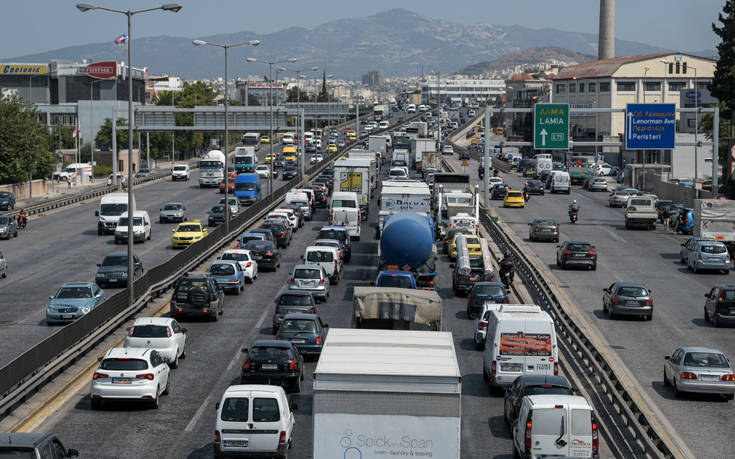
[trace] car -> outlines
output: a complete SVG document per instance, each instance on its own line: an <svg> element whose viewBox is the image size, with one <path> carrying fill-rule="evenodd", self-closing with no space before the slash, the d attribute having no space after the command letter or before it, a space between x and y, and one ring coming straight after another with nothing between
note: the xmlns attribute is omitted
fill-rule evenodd
<svg viewBox="0 0 735 459"><path fill-rule="evenodd" d="M504 394L504 418L508 425L512 425L517 420L522 399L526 396L537 395L555 395L559 396L568 395L574 395L574 391L570 384L563 376L547 375L530 375L526 374L518 377L514 381L506 390Z"/></svg>
<svg viewBox="0 0 735 459"><path fill-rule="evenodd" d="M276 339L292 342L305 357L318 358L321 352L327 333L328 324L324 324L317 314L311 314L298 313L294 314L288 314L284 317L277 334Z"/></svg>
<svg viewBox="0 0 735 459"><path fill-rule="evenodd" d="M257 240L253 239L248 241L244 244L243 249L248 250L251 256L258 264L258 269L263 269L267 268L274 271L281 266L281 255L276 246L275 242L272 240Z"/></svg>
<svg viewBox="0 0 735 459"><path fill-rule="evenodd" d="M326 150L327 153L336 153L338 150L338 148L336 144L334 143L329 143Z"/></svg>
<svg viewBox="0 0 735 459"><path fill-rule="evenodd" d="M98 267L95 277L95 283L102 288L113 286L126 287L128 279L128 256L127 252L118 252L108 254L101 263L96 265ZM143 265L138 256L134 254L134 267L135 279L143 275L144 271Z"/></svg>
<svg viewBox="0 0 735 459"><path fill-rule="evenodd" d="M90 396L92 409L100 409L105 401L110 400L141 401L149 403L153 408L158 408L160 396L169 394L170 388L170 369L166 362L155 349L122 347L109 349L101 359L98 367L93 374L90 392Z"/></svg>
<svg viewBox="0 0 735 459"><path fill-rule="evenodd" d="M175 229L172 229L172 247L173 249L189 247L188 246L199 241L207 236L208 232L206 228L202 226L201 222L197 219L180 223Z"/></svg>
<svg viewBox="0 0 735 459"><path fill-rule="evenodd" d="M266 135L261 135L260 140L261 144L265 143L266 144L270 144L270 136Z"/></svg>
<svg viewBox="0 0 735 459"><path fill-rule="evenodd" d="M324 156L320 153L317 153L311 156L313 157L311 159L313 164L314 163L318 163L324 160Z"/></svg>
<svg viewBox="0 0 735 459"><path fill-rule="evenodd" d="M329 296L331 283L328 275L322 266L316 263L295 264L288 283L288 288L294 290L301 290L310 292L316 298L326 301Z"/></svg>
<svg viewBox="0 0 735 459"><path fill-rule="evenodd" d="M443 253L449 255L449 249L454 239L457 234L464 234L468 235L470 234L474 234L469 228L463 227L458 227L454 228L450 228L447 232L442 241L442 245Z"/></svg>
<svg viewBox="0 0 735 459"><path fill-rule="evenodd" d="M284 209L292 211L297 219L299 228L303 227L306 220L307 220L307 216L303 208L297 203L291 204L283 204L280 209Z"/></svg>
<svg viewBox="0 0 735 459"><path fill-rule="evenodd" d="M240 267L244 274L245 280L249 283L253 283L258 276L258 264L248 250L240 249L230 249L223 252L219 259L221 260L236 261L239 263Z"/></svg>
<svg viewBox="0 0 735 459"><path fill-rule="evenodd" d="M559 224L554 219L542 218L538 218L529 223L529 240L535 242L541 240L547 240L555 242L559 242Z"/></svg>
<svg viewBox="0 0 735 459"><path fill-rule="evenodd" d="M135 173L134 177L137 179L141 178L145 178L153 176L153 171L150 169L146 168L142 168L137 172Z"/></svg>
<svg viewBox="0 0 735 459"><path fill-rule="evenodd" d="M190 177L190 170L188 164L174 164L172 168L172 181L179 181L177 180L185 181L189 181Z"/></svg>
<svg viewBox="0 0 735 459"><path fill-rule="evenodd" d="M473 338L475 349L481 351L485 349L488 324L490 322L491 312L500 310L501 304L489 302L483 302L480 312L475 319Z"/></svg>
<svg viewBox="0 0 735 459"><path fill-rule="evenodd" d="M452 145L444 145L442 148L442 155L453 155L454 153L454 149Z"/></svg>
<svg viewBox="0 0 735 459"><path fill-rule="evenodd" d="M449 246L449 256L451 260L456 260L457 256L457 239L460 237L465 237L468 250L468 255L472 257L477 257L482 256L481 248L481 244L479 239L475 234L470 234L456 233L453 240Z"/></svg>
<svg viewBox="0 0 735 459"><path fill-rule="evenodd" d="M603 289L603 312L608 315L608 319L613 319L618 315L626 315L641 316L648 320L652 320L654 302L651 291L642 282L615 282L605 289Z"/></svg>
<svg viewBox="0 0 735 459"><path fill-rule="evenodd" d="M278 170L282 169L287 166L286 165L286 161L282 158L277 158L277 159L273 161L274 173L274 177L276 177L278 172Z"/></svg>
<svg viewBox="0 0 735 459"><path fill-rule="evenodd" d="M491 199L496 200L503 200L510 189L510 186L504 183L497 183L492 187L491 194Z"/></svg>
<svg viewBox="0 0 735 459"><path fill-rule="evenodd" d="M70 323L88 313L100 304L105 300L105 294L103 290L93 282L64 283L56 292L55 295L47 297L51 300L46 310L46 321L47 325L59 323Z"/></svg>
<svg viewBox="0 0 735 459"><path fill-rule="evenodd" d="M228 194L234 194L237 175L238 175L236 171L227 173L227 182L223 179L219 185L219 193L224 195L225 191L225 186L227 185Z"/></svg>
<svg viewBox="0 0 735 459"><path fill-rule="evenodd" d="M715 329L724 323L732 323L735 319L735 285L715 285L709 292L704 295L706 299L704 307L704 318L705 322L711 322Z"/></svg>
<svg viewBox="0 0 735 459"><path fill-rule="evenodd" d="M471 158L470 154L468 150L460 150L458 153L458 159L461 160L470 160Z"/></svg>
<svg viewBox="0 0 735 459"><path fill-rule="evenodd" d="M543 196L545 194L544 183L539 180L528 180L524 186L524 191L530 195L534 194Z"/></svg>
<svg viewBox="0 0 735 459"><path fill-rule="evenodd" d="M413 274L409 271L380 271L378 274L375 282L373 282L374 286L379 287L405 288L406 289L416 289L416 283Z"/></svg>
<svg viewBox="0 0 735 459"><path fill-rule="evenodd" d="M44 433L4 433L0 439L0 452L4 457L11 458L28 458L32 459L39 458L48 459L74 458L79 457L79 452L74 449L69 449L65 448L59 439L54 434Z"/></svg>
<svg viewBox="0 0 735 459"><path fill-rule="evenodd" d="M608 192L608 184L606 179L602 177L597 177L591 176L586 178L584 183L583 188L589 191L599 191Z"/></svg>
<svg viewBox="0 0 735 459"><path fill-rule="evenodd" d="M260 232L247 232L242 234L238 240L238 244L237 249L244 249L246 243L251 240L272 240L272 233L268 230L264 230Z"/></svg>
<svg viewBox="0 0 735 459"><path fill-rule="evenodd" d="M301 225L299 217L292 209L282 207L273 210L267 215L266 220L268 220L272 218L285 217L283 220L288 222L295 233Z"/></svg>
<svg viewBox="0 0 735 459"><path fill-rule="evenodd" d="M239 295L242 290L244 290L245 279L245 275L238 262L234 260L216 260L211 263L208 269L209 273L216 282L219 287L226 291Z"/></svg>
<svg viewBox="0 0 735 459"><path fill-rule="evenodd" d="M125 184L127 181L127 176L121 173L116 173L118 174L110 174L107 179L106 182L107 186L111 186L113 183L113 176L116 180L117 184ZM173 177L172 175L172 180L174 180Z"/></svg>
<svg viewBox="0 0 735 459"><path fill-rule="evenodd" d="M282 173L282 179L285 180L291 180L296 177L298 176L299 170L297 166L290 165L292 166L289 166L285 167Z"/></svg>
<svg viewBox="0 0 735 459"><path fill-rule="evenodd" d="M260 227L262 229L268 229L272 232L274 241L279 246L277 247L285 248L289 247L292 236L292 230L289 224L283 221L270 220L263 223Z"/></svg>
<svg viewBox="0 0 735 459"><path fill-rule="evenodd" d="M227 199L229 202L230 210L229 208L230 218L235 218L239 213L242 209L240 204L240 200L236 197L228 197ZM224 197L218 201L217 205L224 206L226 201Z"/></svg>
<svg viewBox="0 0 735 459"><path fill-rule="evenodd" d="M256 166L255 171L260 177L265 178L269 178L270 176L270 167L266 165L260 165Z"/></svg>
<svg viewBox="0 0 735 459"><path fill-rule="evenodd" d="M497 184L501 184L504 183L503 179L499 177L495 176L490 176L492 177L488 177L488 189L490 190L494 188Z"/></svg>
<svg viewBox="0 0 735 459"><path fill-rule="evenodd" d="M610 164L606 163L599 163L596 168L596 174L602 176L608 176L610 175L612 170L612 166Z"/></svg>
<svg viewBox="0 0 735 459"><path fill-rule="evenodd" d="M310 186L314 193L314 207L323 208L328 208L328 190L326 185L317 183Z"/></svg>
<svg viewBox="0 0 735 459"><path fill-rule="evenodd" d="M170 316L178 320L185 316L194 317L205 316L216 322L224 311L224 293L212 276L206 272L187 272L174 283L173 292L170 303Z"/></svg>
<svg viewBox="0 0 735 459"><path fill-rule="evenodd" d="M342 148L345 147L346 143L345 140L339 140L337 144L338 148Z"/></svg>
<svg viewBox="0 0 735 459"><path fill-rule="evenodd" d="M392 167L389 172L389 179L399 180L402 179L408 179L408 175L407 168L405 167Z"/></svg>
<svg viewBox="0 0 735 459"><path fill-rule="evenodd" d="M525 200L522 192L514 190L508 190L504 198L504 207L525 207Z"/></svg>
<svg viewBox="0 0 735 459"><path fill-rule="evenodd" d="M495 304L507 304L509 301L508 293L503 284L499 282L484 281L475 283L468 293L468 298L466 308L467 314L470 319L475 319L482 316L483 305L488 303Z"/></svg>
<svg viewBox="0 0 735 459"><path fill-rule="evenodd" d="M18 237L18 227L16 218L12 216L8 215L0 215L0 237L4 237L9 240L12 237Z"/></svg>
<svg viewBox="0 0 735 459"><path fill-rule="evenodd" d="M13 210L16 203L16 199L14 193L7 191L0 191L0 210Z"/></svg>
<svg viewBox="0 0 735 459"><path fill-rule="evenodd" d="M125 348L136 348L155 349L168 365L172 368L178 368L179 359L186 358L186 335L187 329L181 327L179 323L174 319L169 317L141 317L136 319L133 325L128 329L128 333L125 339Z"/></svg>
<svg viewBox="0 0 735 459"><path fill-rule="evenodd" d="M688 252L687 268L696 273L702 270L718 270L725 274L729 273L731 262L730 256L727 247L723 242L717 241L698 241L692 250Z"/></svg>
<svg viewBox="0 0 735 459"><path fill-rule="evenodd" d="M240 384L273 384L282 386L287 391L296 393L300 392L301 382L304 378L304 358L292 342L275 340L257 340L249 349L243 347L242 351L246 356L241 368Z"/></svg>
<svg viewBox="0 0 735 459"><path fill-rule="evenodd" d="M625 189L617 190L613 191L610 196L608 202L609 207L622 207L626 205L628 198L632 196L636 196L639 192L635 189L629 188L623 188Z"/></svg>
<svg viewBox="0 0 735 459"><path fill-rule="evenodd" d="M563 269L569 266L578 265L584 266L591 270L596 270L597 258L597 252L595 247L589 242L581 240L568 240L557 246L556 257L556 262L557 266Z"/></svg>
<svg viewBox="0 0 735 459"><path fill-rule="evenodd" d="M166 202L159 210L159 223L177 222L182 222L186 220L188 215L186 208L184 204L180 202Z"/></svg>
<svg viewBox="0 0 735 459"><path fill-rule="evenodd" d="M680 396L686 393L696 393L719 394L726 400L733 400L735 392L735 373L728 358L719 350L705 347L685 346L677 349L670 355L665 356L663 379L664 385L673 386L675 395Z"/></svg>
<svg viewBox="0 0 735 459"><path fill-rule="evenodd" d="M540 172L536 178L535 176L536 179L542 181L545 185L547 181L549 176L550 176L552 171L547 169L545 169Z"/></svg>
<svg viewBox="0 0 735 459"><path fill-rule="evenodd" d="M297 313L316 314L316 307L317 301L311 293L306 291L301 290L285 289L276 297L275 306L272 322L272 333L276 335L284 317L289 314Z"/></svg>
<svg viewBox="0 0 735 459"><path fill-rule="evenodd" d="M0 252L0 277L5 278L7 278L8 272L8 267L7 260L1 250Z"/></svg>
<svg viewBox="0 0 735 459"><path fill-rule="evenodd" d="M325 226L321 228L317 237L317 240L337 240L341 245L340 249L343 256L343 262L348 263L351 258L351 239L348 230L343 226L333 225L331 226ZM315 243L314 245L319 245Z"/></svg>

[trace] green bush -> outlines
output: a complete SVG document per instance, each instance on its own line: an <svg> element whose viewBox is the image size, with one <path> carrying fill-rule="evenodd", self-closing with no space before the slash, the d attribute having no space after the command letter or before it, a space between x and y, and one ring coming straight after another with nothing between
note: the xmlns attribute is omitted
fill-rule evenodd
<svg viewBox="0 0 735 459"><path fill-rule="evenodd" d="M111 173L112 175L112 167L110 166L106 166L96 165L98 166L94 166L93 170L94 176L101 176L105 177L110 175Z"/></svg>

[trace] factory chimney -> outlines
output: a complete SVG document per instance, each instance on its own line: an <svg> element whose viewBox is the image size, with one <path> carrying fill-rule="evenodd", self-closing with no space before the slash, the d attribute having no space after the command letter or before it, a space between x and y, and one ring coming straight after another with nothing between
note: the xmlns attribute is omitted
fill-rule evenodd
<svg viewBox="0 0 735 459"><path fill-rule="evenodd" d="M600 0L599 38L598 51L598 60L607 59L615 57L615 0Z"/></svg>

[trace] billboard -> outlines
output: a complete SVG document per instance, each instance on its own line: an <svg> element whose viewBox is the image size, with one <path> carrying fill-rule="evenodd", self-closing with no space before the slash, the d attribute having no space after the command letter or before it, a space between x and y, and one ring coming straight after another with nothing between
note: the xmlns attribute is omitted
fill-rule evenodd
<svg viewBox="0 0 735 459"><path fill-rule="evenodd" d="M117 75L117 63L114 61L110 61L106 62L99 62L87 65L85 68L85 73L89 76L93 78L100 79L115 79Z"/></svg>
<svg viewBox="0 0 735 459"><path fill-rule="evenodd" d="M0 63L0 75L44 75L48 73L46 64L40 64L4 63Z"/></svg>

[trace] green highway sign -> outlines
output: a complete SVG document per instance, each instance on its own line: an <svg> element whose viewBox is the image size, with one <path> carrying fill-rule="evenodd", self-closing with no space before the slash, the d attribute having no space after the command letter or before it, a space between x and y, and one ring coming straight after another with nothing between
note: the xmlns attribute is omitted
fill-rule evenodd
<svg viewBox="0 0 735 459"><path fill-rule="evenodd" d="M534 149L541 150L569 150L569 104L555 104L545 103L543 104L535 104L534 109Z"/></svg>

